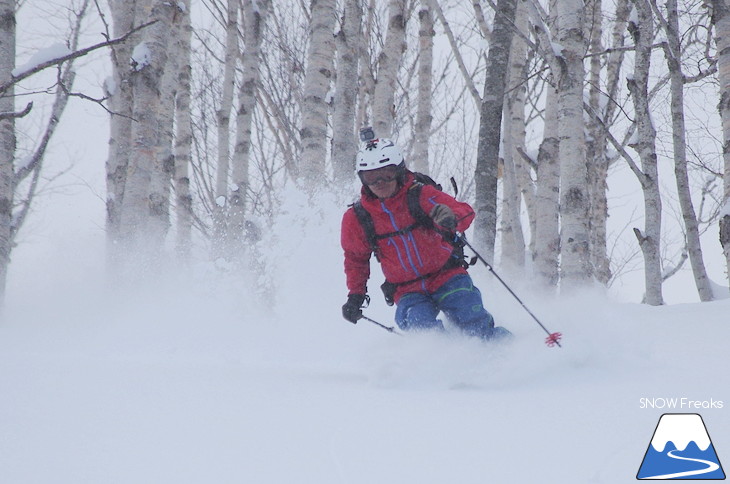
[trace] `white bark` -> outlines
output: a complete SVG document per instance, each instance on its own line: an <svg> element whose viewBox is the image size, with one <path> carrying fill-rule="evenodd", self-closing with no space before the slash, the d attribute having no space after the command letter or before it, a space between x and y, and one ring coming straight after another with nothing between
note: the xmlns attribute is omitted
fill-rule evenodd
<svg viewBox="0 0 730 484"><path fill-rule="evenodd" d="M642 174L640 181L644 195L644 209L645 223L643 233L638 227L634 230L644 257L645 267L645 303L652 305L663 305L660 248L661 224L661 201L659 189L656 148L655 150L656 132L650 116L648 96L648 82L651 52L654 33L654 21L650 6L642 0L636 0L634 5L638 15L638 25L632 22L628 25L636 46L633 78L628 81L634 105L637 129L637 140L632 146L637 152L641 160Z"/></svg>
<svg viewBox="0 0 730 484"><path fill-rule="evenodd" d="M557 41L562 48L561 57L561 71L558 79L558 133L560 142L561 174L560 199L561 233L561 287L570 290L582 287L593 280L590 241L589 212L590 198L585 150L585 125L583 113L583 88L585 77L583 58L586 48L584 33L584 3L580 0L561 0L558 4L557 26L558 30Z"/></svg>
<svg viewBox="0 0 730 484"><path fill-rule="evenodd" d="M14 117L0 118L0 297L4 296L7 277L7 273L12 245L12 234L13 228L12 213L14 197L14 162L16 145L15 122ZM16 31L15 0L0 0L0 85L12 80L10 74L15 67L16 45ZM10 86L6 92L0 97L0 113L15 113L14 100L14 87Z"/></svg>
<svg viewBox="0 0 730 484"><path fill-rule="evenodd" d="M404 52L406 48L406 31L405 0L389 0L388 25L383 49L379 55L377 75L374 94L372 111L373 125L377 137L394 137L397 131L394 127L395 111L395 95L398 73Z"/></svg>
<svg viewBox="0 0 730 484"><path fill-rule="evenodd" d="M536 189L536 204L535 251L534 270L539 284L547 288L556 287L559 281L559 266L560 244L559 218L560 165L558 152L559 148L557 114L557 90L548 85L546 96L546 107L543 139L540 145L538 157L538 167Z"/></svg>
<svg viewBox="0 0 730 484"><path fill-rule="evenodd" d="M595 279L605 286L611 278L610 263L607 254L607 221L608 213L607 190L608 160L606 152L606 137L602 126L593 117L589 117L587 124L586 157L588 165L588 172L590 199L591 253ZM587 20L585 27L590 54L588 80L588 104L593 113L601 112L601 101L603 94L601 84L601 75L603 54L602 33L602 0L592 0L586 3ZM622 24L621 18L617 17L617 23ZM621 5L617 5L617 12L619 14Z"/></svg>
<svg viewBox="0 0 730 484"><path fill-rule="evenodd" d="M502 229L502 264L520 271L525 267L525 236L523 231L521 218L523 197L530 221L534 221L534 192L528 166L524 158L525 148L525 107L527 47L522 37L515 34L512 39L507 87L505 102L503 148L504 158ZM527 32L527 12L524 2L518 2L515 18L515 26L523 33Z"/></svg>
<svg viewBox="0 0 730 484"><path fill-rule="evenodd" d="M701 302L714 300L711 286L704 263L700 240L698 222L692 200L689 182L684 109L684 82L681 62L682 50L679 29L679 21L676 0L668 0L666 4L667 8L667 22L664 26L667 39L665 50L670 78L673 151L679 202L686 231L687 250L695 282Z"/></svg>
<svg viewBox="0 0 730 484"><path fill-rule="evenodd" d="M366 44L373 35L374 24L375 20L375 0L369 0L368 5L363 13L364 20L363 32L362 36L363 40L359 49L358 53L360 61L359 65L360 79L360 84L358 92L356 123L356 127L372 126L372 121L370 121L370 110L375 87L375 81L368 57Z"/></svg>
<svg viewBox="0 0 730 484"><path fill-rule="evenodd" d="M521 196L515 170L515 155L520 156L516 149L514 127L510 103L505 101L503 129L503 156L502 197L501 226L502 254L502 265L507 271L514 272L521 270L524 266L525 241L521 223Z"/></svg>
<svg viewBox="0 0 730 484"><path fill-rule="evenodd" d="M359 56L362 40L360 33L362 18L362 11L359 0L345 0L344 13L341 27L337 35L337 71L334 96L332 159L336 186L340 187L345 186L352 179L355 169L355 158L357 150L357 139L355 122L358 86L358 76Z"/></svg>
<svg viewBox="0 0 730 484"><path fill-rule="evenodd" d="M131 79L133 103L132 115L134 119L131 135L131 147L124 198L122 202L121 225L123 244L130 261L139 262L146 266L159 260L169 225L169 190L171 174L170 169L164 162L165 158L160 151L163 132L168 107L162 104L170 97L163 90L163 74L168 61L168 51L173 19L177 12L177 5L166 2L149 3L138 7L139 18L158 19L157 23L144 30L142 36L143 43L136 47L145 49L149 57L145 60L140 58L133 65Z"/></svg>
<svg viewBox="0 0 730 484"><path fill-rule="evenodd" d="M423 173L429 173L429 143L432 120L432 99L434 43L434 25L432 7L432 0L421 0L421 7L418 13L420 25L419 30L419 50L418 83L417 115L415 127L415 144L413 154L413 158L410 163L410 168Z"/></svg>
<svg viewBox="0 0 730 484"><path fill-rule="evenodd" d="M544 46L542 50L552 73L553 84L546 83L546 98L542 141L540 145L537 160L536 207L534 239L534 269L537 285L548 290L557 288L559 281L560 235L559 218L560 172L558 128L558 94L554 82L559 74L559 63L552 50L546 50ZM548 31L554 29L557 12L556 0L551 0L545 24L534 3L527 3L530 21L535 27L535 33L541 44L549 42Z"/></svg>
<svg viewBox="0 0 730 484"><path fill-rule="evenodd" d="M325 172L325 162L327 155L327 136L328 102L327 97L332 79L333 67L333 58L335 50L333 37L336 14L336 0L311 0L311 18L308 50L303 93L302 114L300 133L302 148L301 170L298 177L312 190L321 185L314 180L320 181Z"/></svg>
<svg viewBox="0 0 730 484"><path fill-rule="evenodd" d="M112 113L110 121L109 153L106 164L106 187L107 191L106 210L106 233L108 262L112 264L119 259L121 248L121 212L125 191L130 152L130 145L132 125L132 91L129 65L132 49L139 39L139 33L124 43L114 46L111 51L113 78L113 84L108 91L110 109ZM126 33L135 25L135 3L119 0L109 1L112 16L114 36L118 37Z"/></svg>
<svg viewBox="0 0 730 484"><path fill-rule="evenodd" d="M177 89L175 104L175 124L176 128L175 139L175 166L174 183L176 198L176 215L177 219L176 234L176 247L179 260L185 261L189 259L192 242L192 226L193 220L192 195L190 189L190 169L192 145L192 124L190 108L191 96L191 77L192 73L191 58L191 44L192 28L190 20L190 0L183 0L185 5L179 38L180 66L178 70Z"/></svg>
<svg viewBox="0 0 730 484"><path fill-rule="evenodd" d="M723 250L726 262L726 273L730 283L730 6L726 0L713 0L712 3L715 28L715 41L718 54L718 79L720 86L720 100L718 108L721 117L723 138L723 157L724 163L723 202L724 211L719 222L719 237Z"/></svg>
<svg viewBox="0 0 730 484"><path fill-rule="evenodd" d="M251 155L253 116L256 105L258 88L260 77L259 73L260 53L267 12L269 7L269 0L245 0L244 5L244 36L245 50L242 61L242 82L239 94L239 106L236 119L236 140L232 165L232 173L233 189L231 195L230 205L229 235L235 256L239 255L244 247L243 243L248 239L246 231L245 217L249 192L249 162Z"/></svg>
<svg viewBox="0 0 730 484"><path fill-rule="evenodd" d="M228 0L226 6L224 70L220 104L217 114L217 159L215 191L215 202L213 206L213 223L212 240L213 258L225 257L228 244L229 181L230 173L230 122L235 84L235 74L239 56L238 35L238 18L239 0Z"/></svg>

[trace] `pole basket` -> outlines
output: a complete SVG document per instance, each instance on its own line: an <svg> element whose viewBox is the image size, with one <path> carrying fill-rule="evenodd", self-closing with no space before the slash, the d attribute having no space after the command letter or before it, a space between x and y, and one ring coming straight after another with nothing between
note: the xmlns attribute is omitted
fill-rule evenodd
<svg viewBox="0 0 730 484"><path fill-rule="evenodd" d="M556 346L561 347L560 342L561 337L562 339L562 333L558 332L554 332L549 335L545 340L545 342L548 347L552 347Z"/></svg>

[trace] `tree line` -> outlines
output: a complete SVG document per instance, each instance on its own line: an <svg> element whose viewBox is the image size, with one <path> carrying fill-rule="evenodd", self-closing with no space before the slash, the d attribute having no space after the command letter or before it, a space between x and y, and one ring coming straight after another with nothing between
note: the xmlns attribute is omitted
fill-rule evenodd
<svg viewBox="0 0 730 484"><path fill-rule="evenodd" d="M16 63L16 15L23 2L0 0L0 283L4 288L13 245L37 190L45 150L71 96L97 103L110 114L109 153L106 162L106 228L109 264L114 271L144 267L151 271L172 245L180 261L189 259L196 240L204 240L211 257L242 261L259 238L260 222L274 217L287 188L302 189L314 206L321 191L334 192L345 202L353 180L358 128L372 124L378 136L392 136L404 147L409 167L443 180L454 175L464 197L476 207L474 242L489 259L546 287L566 291L589 284L610 285L630 258L615 253L609 227L608 174L621 165L633 172L643 200L639 218L625 221L634 235L633 249L643 262L646 304L663 305L662 283L688 261L702 302L716 298L707 273L699 236L716 230L730 268L730 48L730 18L725 0L707 2L639 0L549 0L470 0L203 0L196 2L66 0L70 21L65 53L19 72ZM48 68L58 69L57 82L47 90L53 106L44 137L32 147L32 156L18 157L16 120L36 115L31 104L24 106L14 91L30 75ZM112 71L101 98L73 91L76 60L90 50L108 49ZM86 16L93 16L104 31L100 42L86 48L77 44ZM666 241L667 205L678 213L682 241ZM701 123L688 107L699 92L714 121ZM667 179L661 167L673 166L674 179Z"/></svg>

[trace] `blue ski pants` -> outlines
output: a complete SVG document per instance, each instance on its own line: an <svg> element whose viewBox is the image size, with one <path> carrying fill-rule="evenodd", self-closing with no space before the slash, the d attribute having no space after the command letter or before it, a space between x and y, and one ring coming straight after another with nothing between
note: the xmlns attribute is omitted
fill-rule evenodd
<svg viewBox="0 0 730 484"><path fill-rule="evenodd" d="M483 306L481 293L474 285L471 277L467 274L458 274L450 279L433 293L408 293L403 295L398 302L395 316L397 325L403 330L444 330L443 322L436 317L442 311L448 320L467 334L489 340L494 334L494 321L492 316Z"/></svg>

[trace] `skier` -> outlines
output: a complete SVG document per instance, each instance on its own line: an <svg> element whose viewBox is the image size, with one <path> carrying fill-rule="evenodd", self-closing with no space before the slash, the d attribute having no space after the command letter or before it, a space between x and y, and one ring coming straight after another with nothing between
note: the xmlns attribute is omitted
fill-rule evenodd
<svg viewBox="0 0 730 484"><path fill-rule="evenodd" d="M365 138L357 155L357 172L362 184L360 200L351 206L342 217L341 244L344 251L344 264L349 295L342 309L344 319L355 324L361 317L363 304L368 301L367 284L370 274L370 256L374 253L382 268L386 281L382 288L388 302L397 304L395 319L401 330L444 330L443 322L436 318L441 310L449 321L468 335L488 340L511 335L506 329L494 325L493 317L483 306L481 294L467 272L462 245L458 244L455 232L466 230L474 219L474 211L468 204L458 201L432 184L416 181L428 177L408 171L400 148L390 139L375 139L371 132L370 139Z"/></svg>

